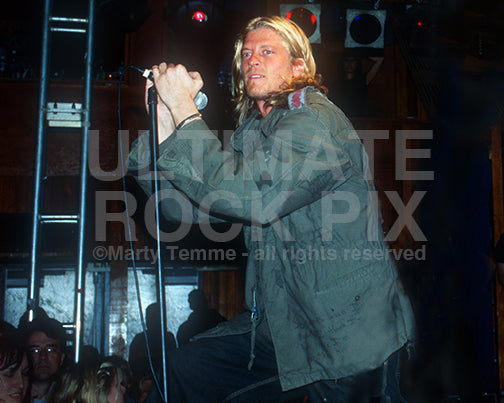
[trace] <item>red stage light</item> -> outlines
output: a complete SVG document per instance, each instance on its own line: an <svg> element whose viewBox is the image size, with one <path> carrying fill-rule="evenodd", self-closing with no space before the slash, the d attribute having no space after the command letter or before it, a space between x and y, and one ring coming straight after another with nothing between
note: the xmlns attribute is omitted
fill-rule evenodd
<svg viewBox="0 0 504 403"><path fill-rule="evenodd" d="M309 37L314 33L317 27L317 16L312 13L309 9L300 7L298 7L291 10L286 13L285 18L289 19L296 23L304 30L305 34Z"/></svg>
<svg viewBox="0 0 504 403"><path fill-rule="evenodd" d="M305 33L311 43L321 43L320 24L321 8L320 4L304 4L306 5L282 3L280 6L280 15L296 23Z"/></svg>
<svg viewBox="0 0 504 403"><path fill-rule="evenodd" d="M200 23L206 22L208 19L208 17L206 13L202 11L198 10L199 11L195 11L192 16L192 20L193 20Z"/></svg>

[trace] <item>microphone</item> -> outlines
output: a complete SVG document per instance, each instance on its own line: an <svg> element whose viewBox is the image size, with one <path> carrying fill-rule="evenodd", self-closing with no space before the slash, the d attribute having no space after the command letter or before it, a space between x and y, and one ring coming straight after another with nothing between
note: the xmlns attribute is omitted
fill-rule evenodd
<svg viewBox="0 0 504 403"><path fill-rule="evenodd" d="M194 102L198 110L202 110L203 109L207 106L208 102L208 98L206 94L201 91L200 90L194 99ZM150 80L154 82L153 74L152 74L151 70L147 69L145 69L142 74L143 77Z"/></svg>

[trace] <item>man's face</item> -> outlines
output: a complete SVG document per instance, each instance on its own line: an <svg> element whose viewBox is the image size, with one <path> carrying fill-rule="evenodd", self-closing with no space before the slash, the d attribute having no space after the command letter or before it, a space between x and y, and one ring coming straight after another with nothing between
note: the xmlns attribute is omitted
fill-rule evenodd
<svg viewBox="0 0 504 403"><path fill-rule="evenodd" d="M247 93L249 97L257 101L263 100L273 93L279 91L284 83L299 75L301 71L298 64L292 63L290 55L286 45L279 34L273 30L268 28L261 28L247 34L243 44L241 58L242 56L241 69L242 75Z"/></svg>
<svg viewBox="0 0 504 403"><path fill-rule="evenodd" d="M27 344L28 352L32 365L32 373L34 380L41 381L51 380L57 372L62 363L64 358L59 341L49 337L44 332L36 331L30 335Z"/></svg>

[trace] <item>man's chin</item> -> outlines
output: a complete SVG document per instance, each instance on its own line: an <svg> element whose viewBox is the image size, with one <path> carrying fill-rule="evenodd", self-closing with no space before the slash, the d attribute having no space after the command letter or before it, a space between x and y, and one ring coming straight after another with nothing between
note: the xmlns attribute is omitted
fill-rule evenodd
<svg viewBox="0 0 504 403"><path fill-rule="evenodd" d="M48 381L48 380L52 379L53 376L54 375L48 372L42 371L43 372L38 372L34 373L34 378L38 380L39 381Z"/></svg>
<svg viewBox="0 0 504 403"><path fill-rule="evenodd" d="M250 88L251 89L247 89L247 96L251 99L255 101L264 100L267 96L262 91L258 89Z"/></svg>

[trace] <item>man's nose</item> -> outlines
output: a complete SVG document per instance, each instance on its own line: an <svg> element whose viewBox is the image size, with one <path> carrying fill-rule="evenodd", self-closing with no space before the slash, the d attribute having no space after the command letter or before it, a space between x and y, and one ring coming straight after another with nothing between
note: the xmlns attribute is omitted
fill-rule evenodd
<svg viewBox="0 0 504 403"><path fill-rule="evenodd" d="M249 59L248 63L250 67L258 65L260 62L259 58L254 54L252 54Z"/></svg>
<svg viewBox="0 0 504 403"><path fill-rule="evenodd" d="M41 349L40 354L39 352L39 357L42 359L47 359L48 357L48 353L46 349Z"/></svg>

